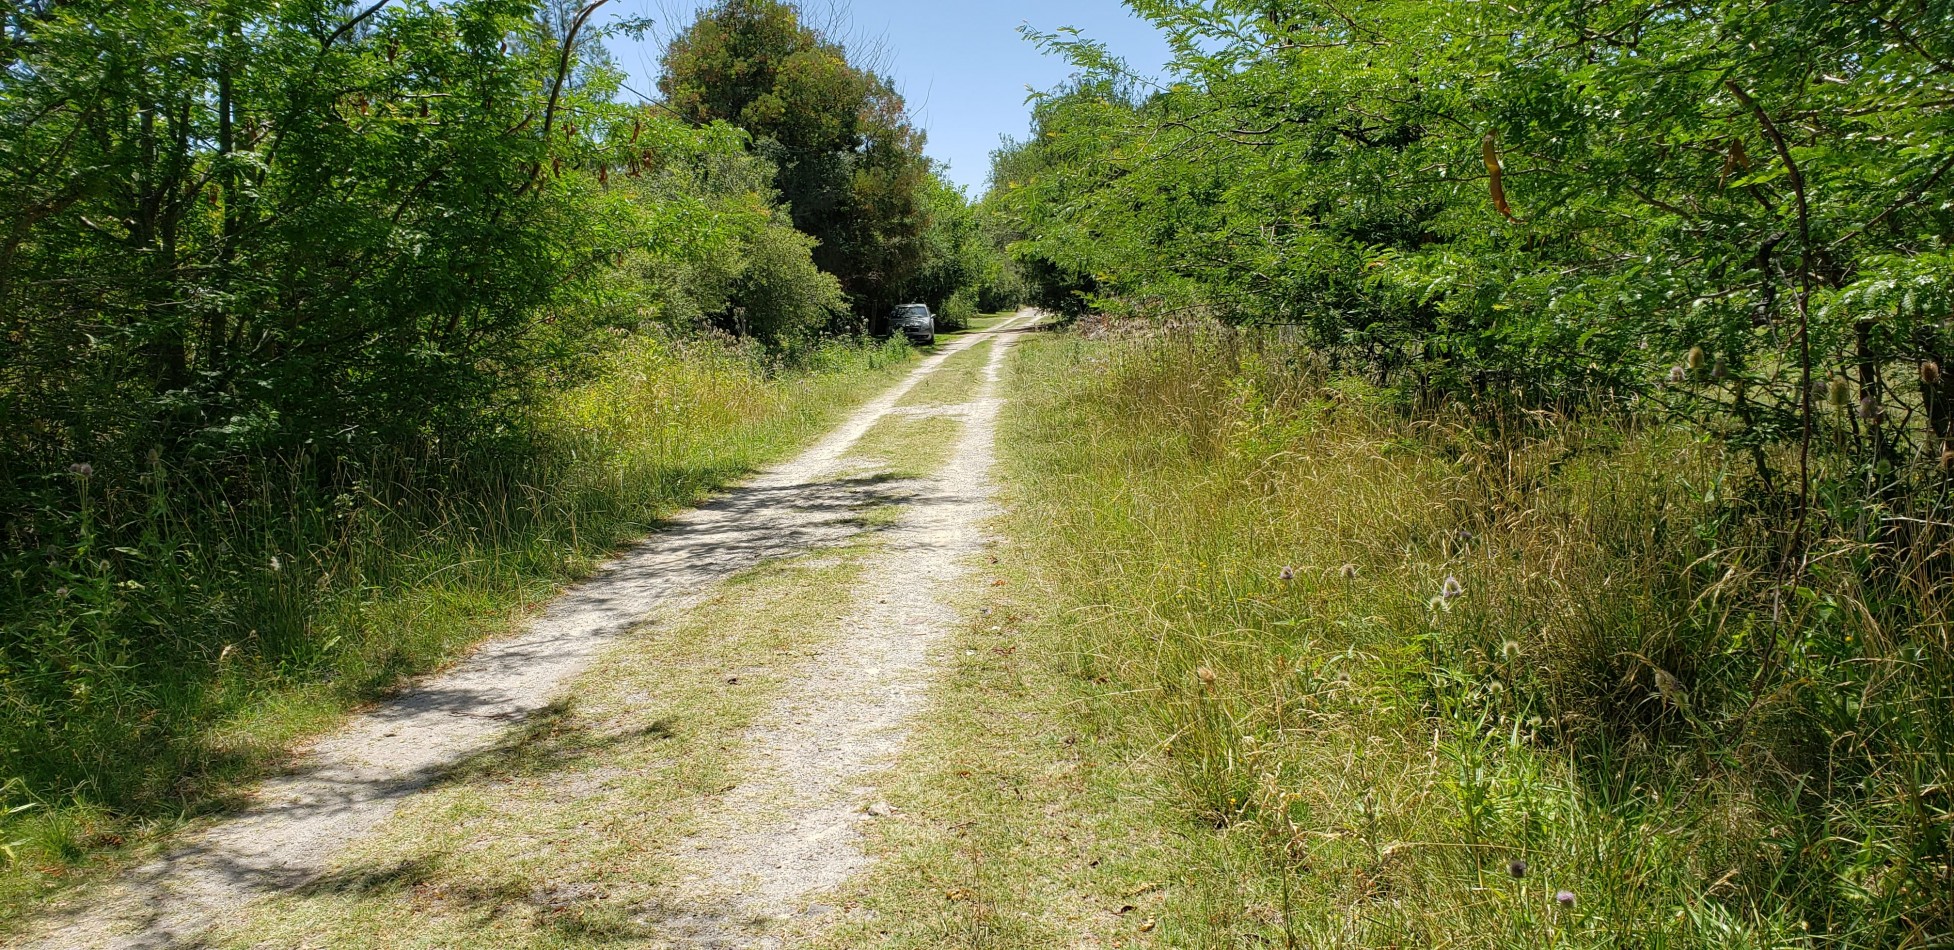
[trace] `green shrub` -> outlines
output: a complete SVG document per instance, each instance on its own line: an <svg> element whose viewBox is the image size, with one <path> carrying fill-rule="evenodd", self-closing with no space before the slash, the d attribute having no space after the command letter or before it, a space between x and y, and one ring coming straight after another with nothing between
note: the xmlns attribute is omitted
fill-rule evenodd
<svg viewBox="0 0 1954 950"><path fill-rule="evenodd" d="M966 288L952 295L937 315L937 325L940 332L956 332L968 329L972 321L979 313L976 304L976 292Z"/></svg>
<svg viewBox="0 0 1954 950"><path fill-rule="evenodd" d="M1954 824L1954 660L1942 587L1864 571L1869 552L1846 527L1814 544L1811 567L1792 589L1769 572L1775 533L1729 493L1749 464L1679 429L1608 416L1486 415L1459 405L1418 411L1391 393L1330 375L1325 358L1267 334L1200 329L1118 335L1111 341L1033 340L1025 351L1005 432L1023 537L1035 538L1047 609L1073 624L1075 673L1104 697L1100 729L1163 749L1188 816L1263 844L1260 870L1293 904L1258 937L1308 946L1924 946L1954 926L1948 855Z"/></svg>

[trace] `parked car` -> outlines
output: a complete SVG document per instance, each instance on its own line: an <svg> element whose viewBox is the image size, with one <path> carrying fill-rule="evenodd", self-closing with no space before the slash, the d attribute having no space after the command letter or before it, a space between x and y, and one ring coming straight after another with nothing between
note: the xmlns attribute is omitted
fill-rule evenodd
<svg viewBox="0 0 1954 950"><path fill-rule="evenodd" d="M935 317L926 304L906 304L896 308L891 317L891 325L892 331L901 333L912 343L923 345L933 345L935 341Z"/></svg>

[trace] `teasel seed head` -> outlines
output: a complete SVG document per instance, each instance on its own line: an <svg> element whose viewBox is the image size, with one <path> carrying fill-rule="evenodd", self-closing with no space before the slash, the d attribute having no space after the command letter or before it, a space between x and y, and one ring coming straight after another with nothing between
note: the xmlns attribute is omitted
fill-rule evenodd
<svg viewBox="0 0 1954 950"><path fill-rule="evenodd" d="M1827 391L1827 402L1834 410L1842 412L1849 408L1851 401L1851 393L1849 384L1843 379L1834 377L1830 382Z"/></svg>

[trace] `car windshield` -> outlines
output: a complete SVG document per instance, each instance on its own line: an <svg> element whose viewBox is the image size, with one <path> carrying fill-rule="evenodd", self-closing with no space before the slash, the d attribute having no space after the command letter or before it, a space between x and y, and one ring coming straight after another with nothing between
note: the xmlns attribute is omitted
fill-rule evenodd
<svg viewBox="0 0 1954 950"><path fill-rule="evenodd" d="M913 305L899 308L897 312L897 317L903 319L913 319L927 317L929 314L928 307L921 305Z"/></svg>

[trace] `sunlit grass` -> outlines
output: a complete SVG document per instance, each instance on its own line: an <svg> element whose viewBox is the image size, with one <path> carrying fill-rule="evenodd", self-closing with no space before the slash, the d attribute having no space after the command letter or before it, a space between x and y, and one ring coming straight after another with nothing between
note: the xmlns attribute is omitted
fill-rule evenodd
<svg viewBox="0 0 1954 950"><path fill-rule="evenodd" d="M909 407L963 404L974 397L982 384L995 342L990 339L977 343L965 350L950 357L944 364L915 387L899 402L899 406Z"/></svg>
<svg viewBox="0 0 1954 950"><path fill-rule="evenodd" d="M1361 383L1333 379L1311 354L1256 337L1204 331L1107 343L1064 337L1028 341L1015 364L1002 440L1015 506L1009 522L1040 604L1063 621L1025 646L1047 651L1085 698L1052 691L1089 744L1080 754L1174 802L1184 832L1249 846L1261 857L1236 883L1246 911L1218 922L1212 902L1190 898L1127 946L1487 947L1540 946L1925 946L1954 919L1949 873L1950 663L1937 602L1870 592L1843 569L1813 569L1798 600L1780 601L1750 561L1747 528L1715 490L1728 463L1683 433L1540 416L1506 427L1461 407L1416 417Z"/></svg>
<svg viewBox="0 0 1954 950"><path fill-rule="evenodd" d="M458 458L378 458L358 468L320 474L302 463L268 464L254 478L253 498L215 497L160 469L151 480L152 499L96 500L90 515L146 518L143 547L100 551L85 517L70 548L55 555L74 579L57 591L24 592L5 607L5 677L0 679L0 807L19 809L0 822L0 921L13 917L41 895L98 868L141 857L173 827L223 807L240 784L275 768L295 741L333 725L351 707L384 694L404 677L440 667L486 636L512 629L535 607L670 513L812 439L893 378L914 358L900 345L836 346L803 357L801 370L776 370L748 351L648 340L632 343L599 378L545 405L531 435Z"/></svg>

